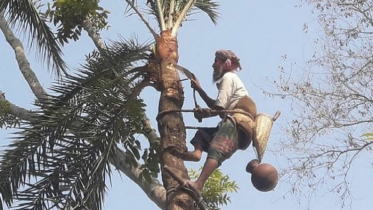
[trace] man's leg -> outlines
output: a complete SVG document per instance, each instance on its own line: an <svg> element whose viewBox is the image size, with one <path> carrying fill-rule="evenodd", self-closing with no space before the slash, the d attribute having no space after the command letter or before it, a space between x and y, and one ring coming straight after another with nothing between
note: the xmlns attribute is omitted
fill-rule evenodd
<svg viewBox="0 0 373 210"><path fill-rule="evenodd" d="M188 185L198 191L196 192L199 194L200 194L202 190L204 185L207 180L211 175L214 171L216 169L220 166L219 165L218 161L212 158L207 158L207 159L204 165L201 173L197 180L194 182L188 182Z"/></svg>
<svg viewBox="0 0 373 210"><path fill-rule="evenodd" d="M187 181L188 185L199 194L200 194L205 183L214 171L216 169L220 166L222 162L231 157L231 155L237 151L238 141L238 131L235 125L232 121L228 120L221 125L219 130L212 140L209 147L207 159L203 167L201 174L195 182Z"/></svg>
<svg viewBox="0 0 373 210"><path fill-rule="evenodd" d="M202 153L202 144L198 143L195 143L194 147L194 151L189 151L184 155L183 160L188 161L193 161L197 162L201 159Z"/></svg>
<svg viewBox="0 0 373 210"><path fill-rule="evenodd" d="M213 137L213 134L219 129L217 128L205 128L203 129L199 129L191 141L191 143L194 147L194 151L188 151L184 154L183 159L183 160L188 161L198 161L201 159L202 153L203 151L207 152L210 143Z"/></svg>

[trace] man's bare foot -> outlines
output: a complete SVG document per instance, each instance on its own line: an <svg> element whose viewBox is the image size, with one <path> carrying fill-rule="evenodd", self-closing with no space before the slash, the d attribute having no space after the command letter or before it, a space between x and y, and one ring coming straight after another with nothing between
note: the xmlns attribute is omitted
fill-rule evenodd
<svg viewBox="0 0 373 210"><path fill-rule="evenodd" d="M198 197L201 197L201 193L202 189L203 186L201 186L197 183L189 180L185 180L185 182L184 186L189 188L190 189L195 192Z"/></svg>

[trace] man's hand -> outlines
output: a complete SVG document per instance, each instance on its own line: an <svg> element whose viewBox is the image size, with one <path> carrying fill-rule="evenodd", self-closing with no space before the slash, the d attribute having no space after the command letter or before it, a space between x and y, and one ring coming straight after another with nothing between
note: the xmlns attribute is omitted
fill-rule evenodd
<svg viewBox="0 0 373 210"><path fill-rule="evenodd" d="M211 113L211 109L207 108L195 108L194 111L194 117L200 121L198 122L201 122L203 118L207 118L212 116Z"/></svg>
<svg viewBox="0 0 373 210"><path fill-rule="evenodd" d="M193 79L191 79L191 87L197 91L200 92L201 88L202 89L199 81L196 77Z"/></svg>

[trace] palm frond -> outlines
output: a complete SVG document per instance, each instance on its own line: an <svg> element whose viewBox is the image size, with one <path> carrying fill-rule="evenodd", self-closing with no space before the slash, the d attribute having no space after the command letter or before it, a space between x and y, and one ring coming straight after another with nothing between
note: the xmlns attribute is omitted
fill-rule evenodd
<svg viewBox="0 0 373 210"><path fill-rule="evenodd" d="M192 7L187 14L188 15L190 15L196 11L201 11L206 13L210 18L214 24L217 24L217 21L219 17L219 14L217 10L219 9L219 5L216 1L210 0L196 0L193 5ZM175 12L177 15L181 13L181 12L187 5L189 1L190 0L183 0L179 1L176 1L175 10ZM169 8L170 7L166 8L169 9Z"/></svg>
<svg viewBox="0 0 373 210"><path fill-rule="evenodd" d="M18 30L19 29L25 32L29 32L29 42L32 47L34 42L38 45L36 47L48 66L50 66L54 69L57 76L60 76L62 72L66 74L66 65L62 58L62 51L50 28L47 26L46 21L39 13L38 9L41 5L39 0L29 1L31 0L0 0L0 11L6 11L6 15L10 24L13 27L18 26Z"/></svg>
<svg viewBox="0 0 373 210"><path fill-rule="evenodd" d="M142 12L141 12L140 8L137 7L137 1L135 0L125 0L127 3L128 4L126 9L125 11L126 13L132 10L140 19L148 29L149 31L153 36L155 39L158 35L157 34L151 26L148 20L144 17ZM164 28L164 23L160 17L159 22L160 26L161 24L161 30L165 29Z"/></svg>
<svg viewBox="0 0 373 210"><path fill-rule="evenodd" d="M151 0L146 2L146 12L154 17L158 24L161 29L162 29L161 23L162 21L166 24L164 29L173 29L173 34L178 30L182 21L186 20L186 17L191 15L197 12L203 12L207 14L215 25L219 17L218 9L219 5L217 1L211 0L197 0L193 1L187 0ZM127 2L129 2L126 11L126 13L134 9L129 4L133 5L137 4L137 1L132 1L128 0ZM159 12L159 8L163 8L161 12ZM164 15L160 18L160 14Z"/></svg>
<svg viewBox="0 0 373 210"><path fill-rule="evenodd" d="M112 43L104 53L95 53L88 63L82 67L77 75L69 75L63 78L61 83L55 84L52 89L58 96L50 96L49 102L40 105L39 113L28 123L23 124L15 139L2 154L0 162L0 193L5 205L10 206L16 201L16 209L51 209L56 208L65 209L79 207L89 209L102 209L102 202L107 188L105 178L110 177L111 171L108 163L120 143L127 151L129 164L139 158L140 142L136 140L135 135L144 131L142 120L145 105L141 99L130 96L140 81L128 82L134 80L130 73L136 63L143 60L148 56L145 52L149 49L147 45L139 45L134 41L119 40Z"/></svg>
<svg viewBox="0 0 373 210"><path fill-rule="evenodd" d="M217 11L219 7L219 5L216 1L210 0L196 0L194 7L195 7L200 10L206 13L210 18L215 25L217 24L217 21L219 17L219 13Z"/></svg>
<svg viewBox="0 0 373 210"><path fill-rule="evenodd" d="M175 36L177 33L178 29L182 26L182 22L186 20L187 16L194 14L194 11L201 11L207 13L207 14L213 22L215 24L217 24L217 20L219 16L219 14L217 11L219 4L216 2L212 0L181 0L179 1L175 1L175 10L173 14L173 17L175 20L173 24L172 29L171 35Z"/></svg>
<svg viewBox="0 0 373 210"><path fill-rule="evenodd" d="M176 12L180 12L184 9L187 4L188 4L189 0L178 0L180 1L175 1L175 10Z"/></svg>
<svg viewBox="0 0 373 210"><path fill-rule="evenodd" d="M72 120L67 108L65 113L60 110L58 116L49 115L33 121L33 125L23 131L24 137L19 137L11 146L13 150L7 150L2 161L0 176L10 174L6 172L12 172L12 176L7 178L13 181L19 181L18 185L25 183L24 190L14 192L13 196L19 201L16 208L21 209L52 209L57 206L63 209L74 206L85 207L88 209L101 209L103 199L106 188L105 179L105 175L110 175L110 169L107 160L112 151L116 146L115 141L119 141L127 136L117 135L109 135L115 133L115 129L107 129L118 121L112 119L103 121L101 126L77 116ZM67 134L67 127L71 133L77 134ZM69 111L76 112L76 108ZM17 186L13 185L13 189L17 189ZM31 179L37 180L33 183Z"/></svg>
<svg viewBox="0 0 373 210"><path fill-rule="evenodd" d="M3 112L2 113L1 106L0 104L0 129L6 128L4 129L10 128L14 128L20 125L21 120L15 116L11 114Z"/></svg>
<svg viewBox="0 0 373 210"><path fill-rule="evenodd" d="M151 15L154 16L155 19L158 24L158 27L161 28L161 26L160 21L158 8L157 1L155 1L151 0L146 3L146 8L147 6L146 12Z"/></svg>
<svg viewBox="0 0 373 210"><path fill-rule="evenodd" d="M148 52L150 48L150 43L139 44L136 39L127 40L120 36L118 41L110 41L106 49L99 50L101 52L94 51L86 57L87 63L83 65L78 70L77 76L67 75L64 80L58 83L50 89L59 94L60 103L69 101L70 100L80 100L75 97L82 97L83 92L90 91L97 86L95 84L101 80L110 80L110 83L120 82L124 82L127 78L131 78L136 72L132 71L135 63L149 58ZM125 83L122 88L122 90L128 89L127 85L132 85ZM58 85L63 84L65 85Z"/></svg>

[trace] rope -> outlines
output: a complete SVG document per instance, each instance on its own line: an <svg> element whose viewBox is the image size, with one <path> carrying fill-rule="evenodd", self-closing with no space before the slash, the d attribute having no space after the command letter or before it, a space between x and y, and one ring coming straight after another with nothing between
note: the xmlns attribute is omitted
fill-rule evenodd
<svg viewBox="0 0 373 210"><path fill-rule="evenodd" d="M159 112L156 118L157 121L166 114L180 112L195 112L200 111L197 109L172 109L170 110L166 110ZM252 118L253 119L254 119L252 115L249 113L244 111L236 110L210 110L211 113L238 113L243 114Z"/></svg>
<svg viewBox="0 0 373 210"><path fill-rule="evenodd" d="M193 89L193 96L195 107L196 109L200 109L201 108L198 104L196 98L196 91L197 90ZM202 121L202 120L203 119L199 118L197 119L200 124Z"/></svg>
<svg viewBox="0 0 373 210"><path fill-rule="evenodd" d="M170 175L179 183L179 188L180 186L182 190L183 188L187 194L188 193L195 202L199 208L201 210L208 210L204 204L202 198L200 194L198 194L197 190L190 186L186 184L185 180L172 170L172 169L165 165L163 168L163 170L165 170Z"/></svg>
<svg viewBox="0 0 373 210"><path fill-rule="evenodd" d="M199 129L212 128L217 128L215 127L207 127L193 126L185 126L185 129Z"/></svg>

